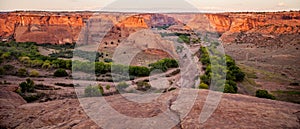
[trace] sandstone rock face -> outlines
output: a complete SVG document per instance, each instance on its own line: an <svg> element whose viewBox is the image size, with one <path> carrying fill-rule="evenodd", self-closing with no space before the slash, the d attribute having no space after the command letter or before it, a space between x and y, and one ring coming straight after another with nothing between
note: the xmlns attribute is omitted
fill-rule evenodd
<svg viewBox="0 0 300 129"><path fill-rule="evenodd" d="M147 28L184 23L191 28L201 31L216 32L223 36L220 38L226 42L232 42L236 35L236 33L244 32L264 34L295 34L299 35L300 31L300 11L293 11L295 12L257 13L230 13L208 14L168 14L164 15L160 14L120 14L116 13L112 14L101 15L100 19L105 19L110 21L118 27L114 29L127 28ZM4 41L10 39L14 39L19 42L24 42L28 41L40 43L53 43L60 44L68 42L75 42L78 40L78 36L89 17L96 15L91 12L60 12L62 13L54 12L9 12L9 13L0 13L0 38ZM132 32L125 29L124 34L127 35ZM124 20L124 18L129 16L130 17Z"/></svg>
<svg viewBox="0 0 300 129"><path fill-rule="evenodd" d="M59 13L37 12L13 12L9 13L1 13L0 16L0 34L1 39L4 40L11 38L19 42L26 42L49 43L55 43L60 44L68 42L70 43L75 42L80 31L83 25L85 20L90 17L91 13L76 14L78 13Z"/></svg>
<svg viewBox="0 0 300 129"><path fill-rule="evenodd" d="M236 37L240 32L247 33L253 33L263 35L275 35L275 39L277 35L299 35L300 29L299 23L300 25L300 12L279 12L277 13L231 13L209 14L199 14L194 16L193 20L189 21L187 25L197 30L202 31L215 32L220 34L222 42L228 43L235 42Z"/></svg>
<svg viewBox="0 0 300 129"><path fill-rule="evenodd" d="M108 126L126 128L123 123L118 123L112 119L108 119L100 121L94 121L89 117L87 115L85 111L91 110L100 112L94 112L95 114L99 113L103 115L108 115L107 108L103 108L103 106L108 104L121 114L131 117L140 118L147 118L156 116L165 111L172 111L173 115L175 115L172 120L180 123L172 128L177 129L182 128L186 129L209 128L299 128L300 126L299 122L300 116L299 112L300 108L300 104L295 104L284 102L270 100L235 94L223 94L221 101L216 110L208 120L203 123L199 124L199 116L208 95L208 90L192 90L191 92L198 94L193 107L189 113L185 116L181 116L180 110L185 107L185 103L191 101L191 98L186 97L179 103L175 103L179 92L177 90L160 95L162 96L150 103L137 103L130 101L119 95L113 95L104 98L107 103L96 103L92 100L97 100L97 97L87 98L82 98L87 106L84 111L77 99L70 99L58 100L41 103L26 103L13 107L2 106L11 103L19 102L19 99L12 99L9 101L1 101L0 123L0 127L5 128L72 128L76 129L85 128L92 128L94 129L104 127L104 125L97 125L96 123L102 123ZM10 99L10 97L3 97L5 96L9 96L10 93L6 92L1 92L1 99ZM146 122L138 124L142 125L146 125L150 124ZM102 116L109 118L118 117L116 116ZM131 94L125 94L126 97Z"/></svg>

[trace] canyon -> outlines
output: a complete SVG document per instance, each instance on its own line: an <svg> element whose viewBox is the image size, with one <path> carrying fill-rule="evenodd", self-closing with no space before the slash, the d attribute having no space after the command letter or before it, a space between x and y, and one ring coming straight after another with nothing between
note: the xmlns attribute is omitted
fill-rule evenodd
<svg viewBox="0 0 300 129"><path fill-rule="evenodd" d="M119 55L120 59L127 59L132 55L136 54L130 65L139 66L146 66L161 59L182 56L187 53L178 54L178 51L188 48L194 53L190 55L198 55L199 47L210 42L205 40L206 34L223 42L224 51L233 58L245 74L245 80L237 83L238 94L222 93L219 104L214 112L206 122L200 124L198 119L206 104L213 104L208 101L210 93L220 93L202 89L188 89L190 93L195 93L197 98L189 97L183 98L182 102L178 101L183 88L166 89L159 98L147 103L135 103L110 90L117 86L112 82L105 80L113 77L108 73L102 73L94 83L83 79L85 85L81 87L76 83L75 74L64 77L53 77L54 68L47 69L36 67L29 67L23 64L16 58L5 60L1 65L8 64L20 68L24 67L30 71L37 69L39 73L38 77L29 76L36 84L36 91L45 95L32 102L28 102L18 94L19 85L27 78L13 75L0 75L0 128L112 128L124 128L124 123L129 121L119 121L118 116L111 115L105 106L110 104L118 113L134 118L150 118L162 114L166 111L171 112L170 118L177 123L172 129L192 128L300 128L300 122L300 98L299 92L300 62L300 11L277 12L203 13L187 13L177 14L173 13L159 14L143 13L145 14L106 12L56 12L34 11L17 11L13 12L0 12L0 41L31 42L37 43L38 51L48 56L54 52L69 50L65 48L54 49L61 45L52 45L47 48L48 44L59 44L74 43L78 44L78 50L87 51L99 51L102 56L99 61L104 61L109 58L114 64L113 55ZM107 96L97 97L81 97L76 90L81 89L82 94L86 84L108 86L113 87L104 90ZM254 97L258 89L266 90L275 96L277 100L271 100ZM180 43L186 45L186 48L181 48L173 45L171 41L176 41L187 34L190 41ZM175 86L181 75L180 73L168 74L168 84ZM97 111L109 119L98 121L92 118L88 111ZM181 114L191 100L195 100L189 113L185 115ZM128 81L133 86L139 80L149 81L148 76ZM107 103L93 103L100 98L104 98ZM141 122L144 128L151 125L151 122ZM79 71L78 75L89 78L88 74ZM199 58L195 58L198 66L202 68ZM194 77L188 77L187 82L193 82ZM131 96L135 93L129 92L121 95ZM87 101L88 108L84 107L82 100ZM171 69L168 73L172 73L178 69ZM6 45L3 50L11 50ZM67 73L73 73L72 69L68 69ZM122 51L115 51L119 46ZM99 47L94 45L100 43ZM157 83L166 84L159 81ZM18 44L13 42L6 43ZM199 71L188 70L194 72Z"/></svg>
<svg viewBox="0 0 300 129"><path fill-rule="evenodd" d="M300 31L300 11L282 12L250 13L245 12L243 13L234 13L198 14L146 14L124 13L86 12L34 12L18 11L16 12L4 12L0 13L0 39L3 41L10 40L14 40L18 42L30 42L45 43L60 44L77 42L82 29L87 26L87 22L93 18L99 16L98 19L105 20L112 23L115 27L110 31L122 30L122 34L120 37L128 36L128 34L136 30L131 28L152 28L162 26L178 25L182 24L186 27L191 28L198 31L218 33L222 41L226 43L235 42L241 32L244 34L259 34L263 36L278 35L299 35Z"/></svg>

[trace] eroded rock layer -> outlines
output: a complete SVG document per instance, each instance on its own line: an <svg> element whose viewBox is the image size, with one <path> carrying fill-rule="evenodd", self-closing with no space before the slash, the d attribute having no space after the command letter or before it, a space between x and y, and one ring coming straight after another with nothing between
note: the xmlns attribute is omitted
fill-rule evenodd
<svg viewBox="0 0 300 129"><path fill-rule="evenodd" d="M188 26L199 31L215 32L220 34L221 38L224 42L234 42L236 37L240 32L249 33L256 33L264 35L294 34L299 35L300 31L300 11L293 11L295 12L257 13L229 13L207 14L167 14L163 15L159 14L140 14L133 17L128 17L137 14L120 14L116 13L110 14L100 13L100 19L111 21L117 27L112 31L121 30L123 31L119 34L127 35L135 30L130 28L151 28L161 26L176 25L183 23ZM41 43L52 43L59 44L76 42L83 27L85 27L88 19L94 16L99 15L92 12L9 12L5 13L0 13L0 37L2 41L13 39L19 42L28 42L26 41Z"/></svg>

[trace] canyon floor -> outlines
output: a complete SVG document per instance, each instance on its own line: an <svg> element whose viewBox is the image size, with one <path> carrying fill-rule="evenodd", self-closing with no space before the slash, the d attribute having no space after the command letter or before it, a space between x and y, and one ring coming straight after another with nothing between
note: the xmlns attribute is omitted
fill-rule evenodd
<svg viewBox="0 0 300 129"><path fill-rule="evenodd" d="M299 59L300 52L298 49L300 46L300 44L293 45L287 44L282 47L275 46L259 47L254 44L230 44L224 45L227 54L231 55L237 62L239 67L243 69L247 76L247 78L239 85L240 93L250 95L255 95L255 91L258 89L265 89L271 92L280 100L298 103L300 102L299 95L300 97L299 75L300 77L300 57Z"/></svg>

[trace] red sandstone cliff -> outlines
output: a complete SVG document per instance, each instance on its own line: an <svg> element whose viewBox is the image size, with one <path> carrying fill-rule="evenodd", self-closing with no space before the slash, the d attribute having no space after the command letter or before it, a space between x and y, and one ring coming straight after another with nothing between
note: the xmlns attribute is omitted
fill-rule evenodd
<svg viewBox="0 0 300 129"><path fill-rule="evenodd" d="M7 38L12 38L19 42L24 42L28 41L40 43L63 43L68 42L70 43L76 41L78 35L81 29L84 25L84 21L88 19L92 15L89 13L84 13L80 14L74 13L59 13L37 12L13 12L9 13L4 13L0 14L0 37L4 40L9 39Z"/></svg>
<svg viewBox="0 0 300 129"><path fill-rule="evenodd" d="M40 43L55 43L76 42L79 34L87 19L91 17L94 13L90 12L64 12L60 13L56 12L11 12L9 13L0 13L0 36L1 40L14 39L19 42L23 42L30 41ZM217 32L222 35L221 39L226 42L230 42L234 41L236 34L242 32L265 34L295 34L299 35L300 31L300 11L293 12L262 13L230 13L208 14L179 14L187 23L191 28L195 28L201 31ZM122 28L149 28L154 26L158 26L166 24L172 24L176 23L178 19L176 17L172 18L166 16L155 14L146 14L139 17L130 17L120 23L116 22L126 16L119 16L115 15L107 16L99 19L108 19ZM173 14L174 17L177 14ZM163 24L159 23L163 22Z"/></svg>

